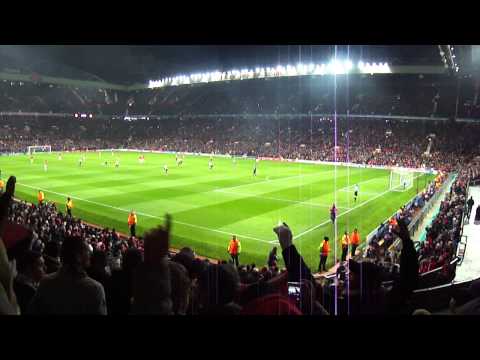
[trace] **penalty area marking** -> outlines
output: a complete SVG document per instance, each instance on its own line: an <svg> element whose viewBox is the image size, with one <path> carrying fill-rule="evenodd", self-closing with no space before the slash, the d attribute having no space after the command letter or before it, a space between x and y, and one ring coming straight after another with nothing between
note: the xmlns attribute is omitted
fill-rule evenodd
<svg viewBox="0 0 480 360"><path fill-rule="evenodd" d="M344 212L339 214L336 218L337 219L371 202L385 195L394 190L389 188L385 191L381 193L354 207ZM311 228L306 230L295 236L294 236L292 240L298 239L299 238L331 222L331 220L329 219ZM422 176L423 174L414 178L414 179Z"/></svg>

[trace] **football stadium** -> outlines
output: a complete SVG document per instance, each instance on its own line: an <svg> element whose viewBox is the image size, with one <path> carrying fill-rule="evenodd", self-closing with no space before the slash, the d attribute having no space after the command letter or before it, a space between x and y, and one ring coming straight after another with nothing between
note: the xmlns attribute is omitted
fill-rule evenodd
<svg viewBox="0 0 480 360"><path fill-rule="evenodd" d="M375 45L227 46L26 46L1 45L0 50L0 228L2 259L2 314L85 315L289 315L478 314L480 263L477 227L480 223L480 47L463 45L381 46ZM118 66L109 66L113 58L121 59Z"/></svg>

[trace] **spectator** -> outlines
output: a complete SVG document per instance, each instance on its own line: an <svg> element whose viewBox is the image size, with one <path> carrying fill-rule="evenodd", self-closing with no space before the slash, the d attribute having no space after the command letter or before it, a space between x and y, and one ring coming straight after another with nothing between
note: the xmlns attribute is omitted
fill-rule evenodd
<svg viewBox="0 0 480 360"><path fill-rule="evenodd" d="M213 264L206 268L199 278L199 290L200 314L209 315L238 315L242 308L233 300L239 291L240 281L237 271L232 265L228 264L219 265Z"/></svg>
<svg viewBox="0 0 480 360"><path fill-rule="evenodd" d="M82 238L76 237L69 237L63 242L61 250L61 256L62 266L56 273L48 275L41 281L37 291L30 306L30 312L33 314L49 314L106 315L107 311L104 289L102 285L88 276L85 271L90 266L90 256L86 242Z"/></svg>
<svg viewBox="0 0 480 360"><path fill-rule="evenodd" d="M184 266L177 262L169 261L168 265L170 270L171 280L171 288L172 308L173 314L178 315L186 315L190 304L191 294L191 280L187 270Z"/></svg>
<svg viewBox="0 0 480 360"><path fill-rule="evenodd" d="M17 275L15 278L13 286L17 300L17 302L20 307L21 313L25 313L36 292L38 284L45 275L45 268L43 259L41 254L33 251L27 251L17 260Z"/></svg>
<svg viewBox="0 0 480 360"><path fill-rule="evenodd" d="M60 260L60 247L57 241L49 241L45 246L43 254L45 265L45 270L46 274L54 273L59 270L61 265Z"/></svg>
<svg viewBox="0 0 480 360"><path fill-rule="evenodd" d="M116 315L126 315L130 313L133 294L133 281L134 273L137 268L143 261L141 252L137 249L132 248L132 249L127 250L123 256L122 267L121 269L113 271L111 276L110 287L107 291L109 295L110 301L108 308L109 314Z"/></svg>
<svg viewBox="0 0 480 360"><path fill-rule="evenodd" d="M168 254L171 222L170 218L167 214L165 226L161 226L149 231L145 236L145 241L144 262L139 265L134 273L132 314L145 314L168 315L173 314L172 293L172 283L168 258ZM177 298L177 310L183 311L186 300L182 301ZM177 296L184 293L179 289L182 284L177 284Z"/></svg>
<svg viewBox="0 0 480 360"><path fill-rule="evenodd" d="M110 274L107 271L107 257L105 252L98 250L94 250L91 257L91 264L87 271L88 276L97 281L103 286L105 290L109 289Z"/></svg>

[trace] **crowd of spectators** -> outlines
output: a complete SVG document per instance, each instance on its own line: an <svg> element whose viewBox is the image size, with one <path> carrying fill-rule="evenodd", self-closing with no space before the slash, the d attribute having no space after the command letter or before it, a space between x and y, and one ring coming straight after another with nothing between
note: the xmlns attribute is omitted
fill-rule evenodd
<svg viewBox="0 0 480 360"><path fill-rule="evenodd" d="M126 121L118 120L83 120L36 118L20 121L11 118L3 119L3 126L0 130L0 153L25 152L29 145L52 145L52 151L63 151L77 149L103 149L124 147L151 150L212 153L293 159L350 162L361 164L395 166L418 168L423 167L450 171L460 163L468 161L470 156L478 150L479 125L468 123L447 123L440 121L417 121L352 119L338 118L336 127L333 119L328 117L314 117L307 119L199 118Z"/></svg>
<svg viewBox="0 0 480 360"><path fill-rule="evenodd" d="M304 113L331 114L335 111L340 114L383 115L437 117L451 117L455 114L457 95L457 83L442 75L390 75L384 76L353 75L347 79L339 75L334 84L333 77L301 77L222 82L130 91L103 89L99 86L79 86L74 82L70 85L61 85L42 82L0 81L0 111L9 112L72 113L91 113L95 115L172 115L176 116L210 114L295 114ZM458 117L478 117L480 106L478 102L478 86L473 78L462 78L458 109Z"/></svg>
<svg viewBox="0 0 480 360"><path fill-rule="evenodd" d="M92 86L61 85L38 82L4 81L0 82L0 110L12 112L72 113L80 112L98 115L161 115L238 114L310 113L343 113L373 115L419 116L428 117L451 117L455 113L457 89L457 84L444 76L428 75L379 75L372 77L365 75L351 76L348 81L343 77L338 77L335 85L331 77L304 77L261 80L238 81L127 91L96 88ZM461 79L461 88L458 111L460 117L478 117L478 89L471 78Z"/></svg>
<svg viewBox="0 0 480 360"><path fill-rule="evenodd" d="M391 246L398 237L394 231L397 224L401 218L409 228L411 223L418 220L417 216L423 212L425 206L440 189L446 179L446 174L441 173L424 188L416 197L403 206L389 219L380 225L370 239L365 252L365 256L378 262L393 264L397 263L398 257L397 249Z"/></svg>

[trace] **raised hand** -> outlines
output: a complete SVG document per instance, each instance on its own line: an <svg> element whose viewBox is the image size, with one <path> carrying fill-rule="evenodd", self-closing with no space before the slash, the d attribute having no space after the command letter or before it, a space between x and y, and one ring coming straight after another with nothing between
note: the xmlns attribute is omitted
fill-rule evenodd
<svg viewBox="0 0 480 360"><path fill-rule="evenodd" d="M410 240L410 236L407 225L406 224L404 219L399 219L398 222L398 229L397 233L400 238L404 241L406 241Z"/></svg>
<svg viewBox="0 0 480 360"><path fill-rule="evenodd" d="M160 225L146 233L144 239L144 253L145 263L151 265L157 264L160 261L167 256L169 248L170 234L172 220L171 219L171 215L167 214L165 224L164 226Z"/></svg>
<svg viewBox="0 0 480 360"><path fill-rule="evenodd" d="M289 227L286 223L283 223L283 224L276 227L273 230L277 235L280 244L282 249L282 251L292 245L292 240L293 238L292 233Z"/></svg>

